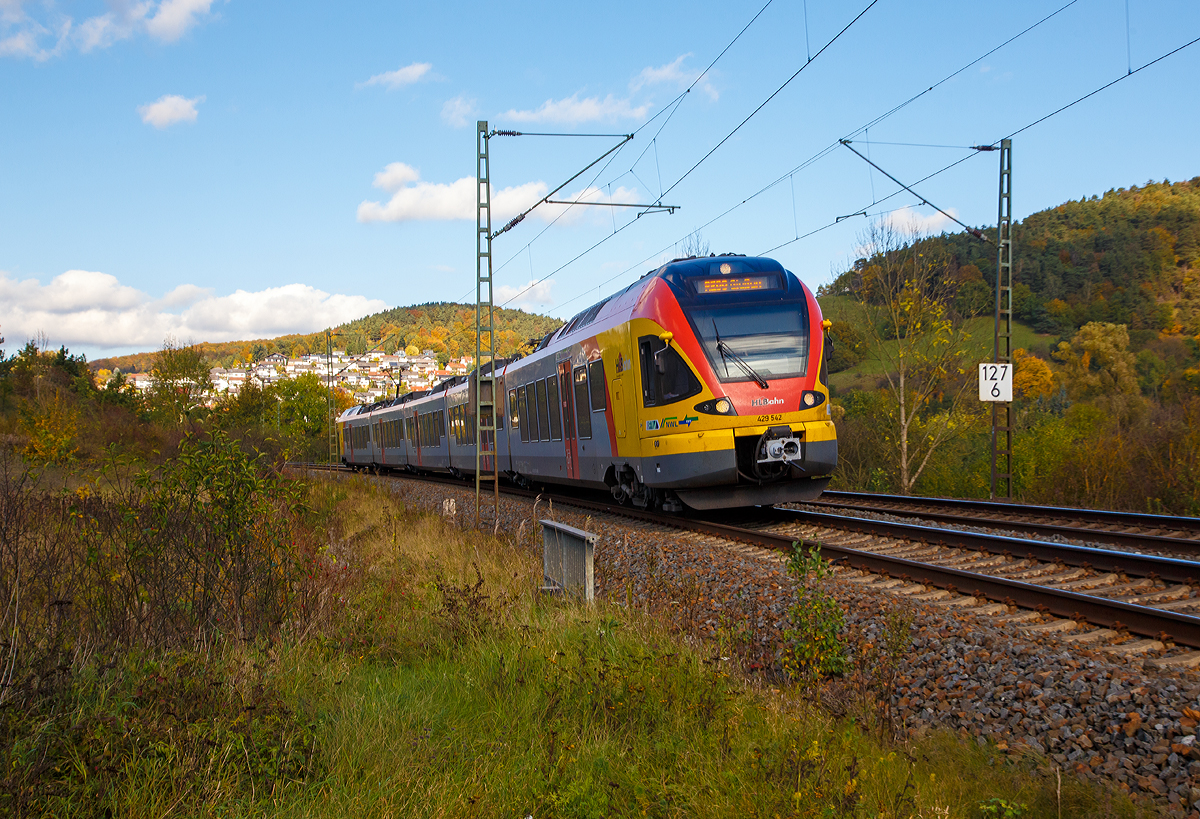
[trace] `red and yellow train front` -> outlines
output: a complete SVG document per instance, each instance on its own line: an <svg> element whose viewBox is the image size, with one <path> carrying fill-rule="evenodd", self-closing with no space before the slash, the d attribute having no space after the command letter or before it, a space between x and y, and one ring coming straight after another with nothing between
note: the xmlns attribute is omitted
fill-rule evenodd
<svg viewBox="0 0 1200 819"><path fill-rule="evenodd" d="M658 491L669 490L693 508L716 508L814 499L824 489L837 460L837 444L823 368L824 335L820 310L809 289L772 259L723 256L688 260L665 265L643 289L629 320L606 345L606 365L621 378L622 400L613 403L629 433L617 439L618 454L627 458L641 483Z"/></svg>

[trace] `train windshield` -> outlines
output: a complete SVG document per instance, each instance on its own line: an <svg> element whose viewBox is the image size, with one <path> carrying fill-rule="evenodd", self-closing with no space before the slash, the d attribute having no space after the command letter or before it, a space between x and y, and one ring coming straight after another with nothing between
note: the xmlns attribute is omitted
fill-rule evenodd
<svg viewBox="0 0 1200 819"><path fill-rule="evenodd" d="M809 349L809 315L797 304L775 303L767 305L760 304L726 305L719 307L691 307L687 311L716 373L722 382L754 380L756 375L769 381L774 378L799 377L806 373Z"/></svg>

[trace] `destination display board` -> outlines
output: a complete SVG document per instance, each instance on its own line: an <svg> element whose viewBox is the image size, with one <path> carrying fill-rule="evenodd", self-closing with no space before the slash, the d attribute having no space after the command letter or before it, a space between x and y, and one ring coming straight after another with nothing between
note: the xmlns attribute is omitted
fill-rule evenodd
<svg viewBox="0 0 1200 819"><path fill-rule="evenodd" d="M780 289L780 281L778 276L774 274L753 276L725 276L708 278L692 279L697 294L703 295Z"/></svg>

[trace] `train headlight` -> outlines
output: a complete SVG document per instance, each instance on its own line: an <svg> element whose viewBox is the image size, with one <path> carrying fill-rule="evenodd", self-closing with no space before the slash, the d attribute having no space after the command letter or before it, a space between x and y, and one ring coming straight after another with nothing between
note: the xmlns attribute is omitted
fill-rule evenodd
<svg viewBox="0 0 1200 819"><path fill-rule="evenodd" d="M694 410L700 413L711 415L737 416L737 413L730 400L726 398L714 398L700 403L694 406Z"/></svg>
<svg viewBox="0 0 1200 819"><path fill-rule="evenodd" d="M800 404L800 409L803 410L812 408L818 406L826 400L825 395L820 392L807 390L802 393Z"/></svg>

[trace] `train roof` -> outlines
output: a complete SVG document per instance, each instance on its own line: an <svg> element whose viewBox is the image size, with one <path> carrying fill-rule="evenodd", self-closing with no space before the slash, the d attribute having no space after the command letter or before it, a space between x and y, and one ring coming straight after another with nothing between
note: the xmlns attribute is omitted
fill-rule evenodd
<svg viewBox="0 0 1200 819"><path fill-rule="evenodd" d="M639 292L655 278L665 279L678 291L684 291L684 281L694 278L740 274L759 274L773 272L788 273L777 260L764 257L748 257L742 254L725 254L675 259L647 273L625 288L612 294L575 315L562 326L542 339L535 351L544 348L554 339L563 338L595 322L603 314L607 315L606 306L615 305L624 296L632 292Z"/></svg>

